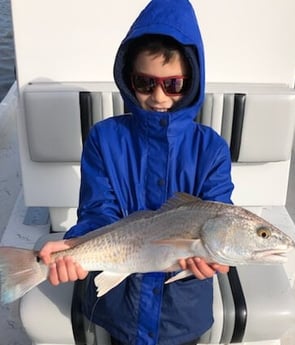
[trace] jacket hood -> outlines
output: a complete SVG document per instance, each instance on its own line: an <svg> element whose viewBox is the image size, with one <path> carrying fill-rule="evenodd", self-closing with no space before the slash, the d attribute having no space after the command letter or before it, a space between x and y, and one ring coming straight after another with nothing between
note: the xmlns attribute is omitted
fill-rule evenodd
<svg viewBox="0 0 295 345"><path fill-rule="evenodd" d="M204 52L202 39L194 9L188 0L152 0L141 12L129 30L125 38L122 42L119 48L115 59L114 70L114 78L124 100L127 109L133 113L141 112L142 113L155 113L145 111L140 107L132 91L127 86L124 80L123 70L126 63L130 63L125 58L130 41L141 36L148 34L157 34L170 36L183 45L186 57L193 71L191 92L189 93L191 98L189 104L184 107L190 110L193 117L196 117L203 102L204 96L205 81ZM183 107L178 107L175 111L171 110L167 115L172 113L175 115L181 111Z"/></svg>

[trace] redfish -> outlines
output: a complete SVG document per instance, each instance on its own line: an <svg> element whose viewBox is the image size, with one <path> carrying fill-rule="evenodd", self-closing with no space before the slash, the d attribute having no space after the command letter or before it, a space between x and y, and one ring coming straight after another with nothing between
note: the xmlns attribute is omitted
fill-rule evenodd
<svg viewBox="0 0 295 345"><path fill-rule="evenodd" d="M218 202L204 201L184 193L177 193L171 198L157 211L138 211L123 219L78 238L66 240L71 248L52 254L53 261L59 257L70 256L86 270L91 271L103 271L94 278L99 297L106 293L121 282L129 275L133 273L158 272L177 272L174 277L165 282L170 283L191 274L190 271L180 271L178 259L194 256L202 257L208 262L215 262L232 266L244 264L259 263L265 264L282 263L287 260L286 253L295 247L295 240L262 218L241 207ZM2 303L9 303L21 297L35 286L47 279L48 267L38 257L38 253L32 250L9 247L0 247L0 258L1 296Z"/></svg>

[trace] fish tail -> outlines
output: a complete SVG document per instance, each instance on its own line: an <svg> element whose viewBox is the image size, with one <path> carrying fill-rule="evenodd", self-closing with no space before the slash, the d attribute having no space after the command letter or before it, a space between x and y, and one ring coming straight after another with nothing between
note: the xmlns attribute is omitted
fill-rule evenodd
<svg viewBox="0 0 295 345"><path fill-rule="evenodd" d="M48 270L46 265L40 262L35 251L31 250L8 247L0 247L0 281L1 303L4 304L12 302L23 296L23 295L46 279Z"/></svg>

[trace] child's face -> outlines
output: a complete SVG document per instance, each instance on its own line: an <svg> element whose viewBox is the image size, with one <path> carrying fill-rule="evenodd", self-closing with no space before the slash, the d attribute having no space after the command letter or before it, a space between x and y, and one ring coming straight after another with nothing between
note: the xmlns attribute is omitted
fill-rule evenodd
<svg viewBox="0 0 295 345"><path fill-rule="evenodd" d="M177 52L169 62L164 64L164 55L151 55L147 52L142 52L137 57L134 63L134 74L141 74L159 78L175 76L187 76L187 69L181 55ZM141 93L135 90L135 94L138 101L143 109L147 110L163 112L169 111L183 96L182 94L171 95L164 92L161 85L157 84L152 91L148 94Z"/></svg>

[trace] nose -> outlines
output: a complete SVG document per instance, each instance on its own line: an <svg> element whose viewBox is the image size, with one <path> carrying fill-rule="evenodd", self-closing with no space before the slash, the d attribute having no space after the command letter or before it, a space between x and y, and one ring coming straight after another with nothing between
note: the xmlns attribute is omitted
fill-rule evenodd
<svg viewBox="0 0 295 345"><path fill-rule="evenodd" d="M153 101L160 103L164 102L167 98L168 97L164 92L161 85L159 84L157 84L154 89L151 96L152 96Z"/></svg>

